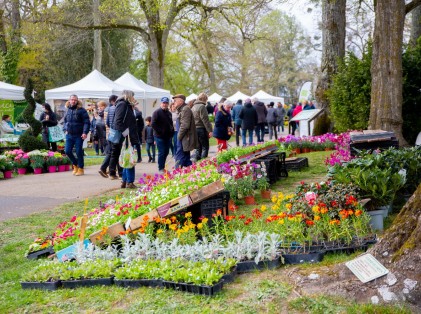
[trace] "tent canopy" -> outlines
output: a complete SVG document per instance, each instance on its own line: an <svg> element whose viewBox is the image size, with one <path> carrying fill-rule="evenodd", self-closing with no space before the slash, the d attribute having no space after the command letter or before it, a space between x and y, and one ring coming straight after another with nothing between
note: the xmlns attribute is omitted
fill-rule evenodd
<svg viewBox="0 0 421 314"><path fill-rule="evenodd" d="M24 94L23 96L24 91L24 87L22 87L2 82L0 82L0 99L13 100L23 100L24 98Z"/></svg>
<svg viewBox="0 0 421 314"><path fill-rule="evenodd" d="M284 98L280 97L273 96L267 93L262 90L260 90L252 96L250 97L253 98L257 98L259 102L260 101L266 104L267 104L271 102L277 103L275 102L282 102L280 103L284 104Z"/></svg>
<svg viewBox="0 0 421 314"><path fill-rule="evenodd" d="M87 98L108 99L109 96L113 94L120 95L122 91L130 88L115 83L109 79L97 70L93 70L92 72L80 80L76 82L69 85L49 90L45 92L46 99L50 100L55 99L68 99L70 95L75 94L81 99ZM132 90L136 93L140 93L144 90Z"/></svg>
<svg viewBox="0 0 421 314"><path fill-rule="evenodd" d="M116 80L114 82L120 85L124 86L128 89L135 91L135 98L140 99L159 99L162 97L169 97L171 93L167 90L151 86L138 79L130 73L126 72L126 73ZM141 92L136 92L139 90Z"/></svg>
<svg viewBox="0 0 421 314"><path fill-rule="evenodd" d="M190 100L197 99L198 95L197 95L193 93L192 94L186 97L186 102L189 102Z"/></svg>
<svg viewBox="0 0 421 314"><path fill-rule="evenodd" d="M210 97L209 95L208 101L212 103L216 103L219 102L222 97L222 96L217 93L213 93Z"/></svg>
<svg viewBox="0 0 421 314"><path fill-rule="evenodd" d="M235 94L229 97L228 96L228 100L233 101L231 102L236 102L240 99L244 102L246 98L251 98L251 97L239 91L238 90Z"/></svg>

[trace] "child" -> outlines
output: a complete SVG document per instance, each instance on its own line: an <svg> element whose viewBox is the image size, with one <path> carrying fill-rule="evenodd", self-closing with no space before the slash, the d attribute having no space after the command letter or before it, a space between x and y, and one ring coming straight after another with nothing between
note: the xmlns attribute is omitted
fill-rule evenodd
<svg viewBox="0 0 421 314"><path fill-rule="evenodd" d="M155 143L154 139L153 130L150 124L151 124L151 116L149 116L145 118L146 126L144 130L144 136L146 144L146 148L149 158L148 162L156 163L155 162ZM151 148L152 150L152 155L151 152Z"/></svg>

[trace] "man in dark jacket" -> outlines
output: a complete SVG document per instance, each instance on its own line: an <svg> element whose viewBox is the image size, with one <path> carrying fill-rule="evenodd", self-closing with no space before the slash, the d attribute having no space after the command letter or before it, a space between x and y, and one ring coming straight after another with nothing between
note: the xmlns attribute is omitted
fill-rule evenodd
<svg viewBox="0 0 421 314"><path fill-rule="evenodd" d="M258 121L256 126L256 130L257 142L264 142L265 126L266 122L267 110L266 106L256 98L253 98L253 105L256 110L258 118Z"/></svg>
<svg viewBox="0 0 421 314"><path fill-rule="evenodd" d="M83 105L76 95L71 95L69 100L66 104L67 110L64 120L64 125L63 129L66 134L65 152L72 162L73 166L73 175L79 176L84 175L83 141L87 138L90 126L90 121L88 113L83 107ZM75 147L77 159L73 153L73 148Z"/></svg>
<svg viewBox="0 0 421 314"><path fill-rule="evenodd" d="M152 115L151 124L154 131L154 136L155 140L158 150L158 169L161 174L165 171L165 167L166 159L169 153L171 142L172 137L174 133L174 128L172 119L172 115L168 108L169 106L169 97L161 97L161 103L160 108L154 111Z"/></svg>
<svg viewBox="0 0 421 314"><path fill-rule="evenodd" d="M241 119L239 116L240 113L243 107L241 98L239 99L231 111L232 119L234 122L234 128L236 140L236 145L239 146L239 141L240 137L242 120Z"/></svg>
<svg viewBox="0 0 421 314"><path fill-rule="evenodd" d="M141 152L142 138L143 136L144 122L142 114L142 112L137 108L138 106L134 108L137 130L139 140L139 144L135 147L137 150L138 159L137 161L138 163L142 162Z"/></svg>
<svg viewBox="0 0 421 314"><path fill-rule="evenodd" d="M112 143L110 163L109 166L109 175L111 180L115 180L119 178L116 175L116 169L121 151L124 140L127 135L130 137L130 141L132 146L136 146L139 142L136 125L136 119L134 113L133 106L136 102L134 98L134 92L130 90L125 90L122 92L122 96L117 99L115 108L114 121L113 129L120 131L122 134L120 141L117 143Z"/></svg>
<svg viewBox="0 0 421 314"><path fill-rule="evenodd" d="M239 117L242 121L242 126L241 124L242 132L242 136L243 146L246 146L246 136L247 130L249 133L249 145L252 145L253 141L253 131L255 128L257 124L258 119L256 109L252 106L251 101L248 97L245 101L245 102L244 106L240 112Z"/></svg>
<svg viewBox="0 0 421 314"><path fill-rule="evenodd" d="M109 102L110 104L108 108L108 112L106 120L106 126L109 128L114 128L114 123L115 107L116 101L119 97L115 95L111 95L109 98ZM106 155L100 167L99 174L105 178L108 178L107 169L109 166L112 150L111 152L112 147L112 143L111 142L107 140L106 151ZM118 171L120 178L122 175L122 169L118 163L117 166Z"/></svg>

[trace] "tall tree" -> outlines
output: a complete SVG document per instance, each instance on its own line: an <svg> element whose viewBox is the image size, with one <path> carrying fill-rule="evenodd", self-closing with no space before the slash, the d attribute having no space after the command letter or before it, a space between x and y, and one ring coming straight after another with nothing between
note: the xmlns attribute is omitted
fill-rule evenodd
<svg viewBox="0 0 421 314"><path fill-rule="evenodd" d="M93 62L92 69L95 70L95 69L101 72L102 62L102 49L101 30L94 30L93 35L94 35L93 48L94 55L93 56ZM99 13L100 0L92 0L92 7L93 19L94 25L99 25L100 23L100 11Z"/></svg>
<svg viewBox="0 0 421 314"><path fill-rule="evenodd" d="M407 143L402 134L402 101L403 103L402 90L403 81L402 72L402 49L405 15L421 4L421 0L414 0L405 5L405 0L384 0L376 2L375 13L375 27L373 41L373 53L371 69L372 80L371 91L371 103L370 110L369 129L379 129L393 131L398 139L401 145L406 145Z"/></svg>

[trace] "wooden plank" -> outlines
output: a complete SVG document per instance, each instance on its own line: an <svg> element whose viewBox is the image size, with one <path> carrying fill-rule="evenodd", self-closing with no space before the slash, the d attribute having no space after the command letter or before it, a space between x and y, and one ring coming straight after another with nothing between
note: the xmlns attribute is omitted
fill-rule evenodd
<svg viewBox="0 0 421 314"><path fill-rule="evenodd" d="M197 203L214 195L224 190L224 186L222 182L222 181L219 180L205 186L200 189L189 194L191 200L193 204Z"/></svg>
<svg viewBox="0 0 421 314"><path fill-rule="evenodd" d="M192 202L189 195L185 195L185 196L180 197L160 206L156 209L160 217L163 218L172 215L177 212L192 205Z"/></svg>
<svg viewBox="0 0 421 314"><path fill-rule="evenodd" d="M146 215L148 217L147 222L151 222L154 221L155 218L159 217L159 215L156 209L153 210L141 216L135 218L131 220L129 225L131 230L135 230L140 228L145 220Z"/></svg>

